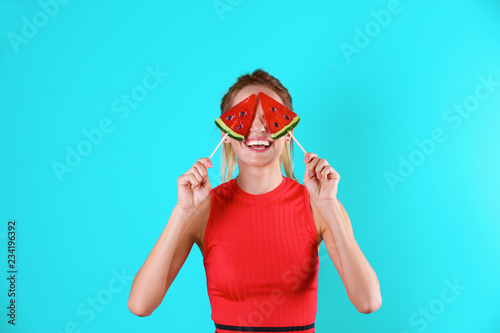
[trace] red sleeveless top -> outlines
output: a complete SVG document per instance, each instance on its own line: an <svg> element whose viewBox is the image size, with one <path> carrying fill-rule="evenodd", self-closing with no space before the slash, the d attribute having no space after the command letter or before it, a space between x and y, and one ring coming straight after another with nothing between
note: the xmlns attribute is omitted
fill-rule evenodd
<svg viewBox="0 0 500 333"><path fill-rule="evenodd" d="M218 333L228 333L245 331L256 332L292 332L313 333L317 306L318 268L319 269L317 232L312 215L308 193L305 186L290 178L284 176L280 185L270 192L259 195L250 194L242 190L234 179L222 184L211 190L211 203L210 214L204 237L204 264L207 282L207 289L212 311L211 317Z"/></svg>

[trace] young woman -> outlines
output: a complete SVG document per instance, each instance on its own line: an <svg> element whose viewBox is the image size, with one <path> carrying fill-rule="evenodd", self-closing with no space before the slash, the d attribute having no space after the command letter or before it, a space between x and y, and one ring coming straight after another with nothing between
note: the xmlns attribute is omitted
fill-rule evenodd
<svg viewBox="0 0 500 333"><path fill-rule="evenodd" d="M359 312L370 313L381 307L380 286L375 273L355 241L349 217L337 197L337 190L340 176L325 160L312 153L305 154L306 167L302 185L295 178L293 171L293 144L290 133L276 140L272 139L261 106L258 102L255 118L247 136L242 142L227 137L223 144L221 184L212 190L207 171L213 164L208 158L201 158L185 173L178 178L178 199L167 225L144 263L134 278L128 303L129 310L139 316L148 316L158 307L187 257L194 243L200 248L206 272L207 286L216 331L225 333L245 331L272 332L313 332L317 306L318 253L321 241L325 242L328 253L342 280L349 298ZM292 99L288 91L278 80L261 69L252 73L240 76L222 99L221 109L223 113L249 96L263 92L292 110ZM237 163L239 171L237 178L230 179ZM281 174L282 165L287 176Z"/></svg>

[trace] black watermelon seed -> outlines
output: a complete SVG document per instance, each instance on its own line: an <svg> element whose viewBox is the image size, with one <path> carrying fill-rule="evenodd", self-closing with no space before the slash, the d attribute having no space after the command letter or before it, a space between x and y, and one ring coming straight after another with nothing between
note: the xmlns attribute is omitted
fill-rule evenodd
<svg viewBox="0 0 500 333"><path fill-rule="evenodd" d="M278 123L274 122L275 127L279 127Z"/></svg>
<svg viewBox="0 0 500 333"><path fill-rule="evenodd" d="M285 115L285 119L289 120L290 119L288 115Z"/></svg>
<svg viewBox="0 0 500 333"><path fill-rule="evenodd" d="M272 112L276 111L274 107L271 107L271 111L274 111Z"/></svg>
<svg viewBox="0 0 500 333"><path fill-rule="evenodd" d="M232 118L231 114L230 116L227 117L227 120L231 120Z"/></svg>
<svg viewBox="0 0 500 333"><path fill-rule="evenodd" d="M241 113L240 111L240 116L242 116L246 113L242 111Z"/></svg>
<svg viewBox="0 0 500 333"><path fill-rule="evenodd" d="M241 123L238 127L238 129L239 131L242 127Z"/></svg>

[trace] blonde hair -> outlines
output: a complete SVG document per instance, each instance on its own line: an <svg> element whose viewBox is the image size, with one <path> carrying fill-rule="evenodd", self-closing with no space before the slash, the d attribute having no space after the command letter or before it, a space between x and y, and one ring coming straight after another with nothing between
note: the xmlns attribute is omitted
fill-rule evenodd
<svg viewBox="0 0 500 333"><path fill-rule="evenodd" d="M284 105L292 111L292 98L287 89L282 85L280 81L262 69L257 69L252 73L239 76L235 84L232 85L222 99L221 106L221 115L231 108L234 96L242 89L249 85L261 85L271 88L282 100ZM224 143L222 147L221 162L221 183L224 183L231 179L237 163L237 158L230 143ZM292 179L297 180L293 172L294 148L292 139L285 146L279 158L281 170L282 165L287 176Z"/></svg>

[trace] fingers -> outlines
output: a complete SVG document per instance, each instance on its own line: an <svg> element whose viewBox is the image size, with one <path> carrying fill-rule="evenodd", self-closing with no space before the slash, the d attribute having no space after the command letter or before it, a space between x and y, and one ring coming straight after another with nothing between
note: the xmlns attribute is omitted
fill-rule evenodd
<svg viewBox="0 0 500 333"><path fill-rule="evenodd" d="M318 156L317 154L313 153L306 153L304 157L304 162L306 163L310 162L313 158Z"/></svg>
<svg viewBox="0 0 500 333"><path fill-rule="evenodd" d="M196 170L197 174L195 175L199 175L203 180L208 180L208 175L207 168L211 168L213 166L212 162L209 159L205 158L201 158L203 159L199 159L193 166L195 172Z"/></svg>
<svg viewBox="0 0 500 333"><path fill-rule="evenodd" d="M202 168L204 169L202 165L200 168L200 166L196 164L191 168L191 172L194 176L198 183L202 183L204 181L205 177L203 174L203 171L198 170ZM193 184L196 185L198 184ZM197 161L196 163L198 163Z"/></svg>
<svg viewBox="0 0 500 333"><path fill-rule="evenodd" d="M316 172L315 171L316 166L317 166L319 161L320 161L316 154L312 153L306 153L305 156L304 160L306 163L306 174L307 174L312 177Z"/></svg>
<svg viewBox="0 0 500 333"><path fill-rule="evenodd" d="M331 168L328 163L325 159L321 159L316 165L315 169L315 173L316 173L318 179L322 179L320 178L326 179L326 175L327 175Z"/></svg>
<svg viewBox="0 0 500 333"><path fill-rule="evenodd" d="M336 172L329 164L326 159L319 159L318 154L310 153L306 153L304 160L306 163L306 173L311 177L315 176L319 179L327 179L329 173Z"/></svg>
<svg viewBox="0 0 500 333"><path fill-rule="evenodd" d="M178 185L182 186L186 186L191 184L195 184L199 182L197 180L196 178L190 171L187 172L179 177L178 180Z"/></svg>
<svg viewBox="0 0 500 333"><path fill-rule="evenodd" d="M196 162L199 162L206 167L209 168L213 167L213 165L210 159L208 158L201 158Z"/></svg>
<svg viewBox="0 0 500 333"><path fill-rule="evenodd" d="M331 166L327 165L326 166L325 165L321 171L320 170L319 176L321 177L318 177L326 180L328 176L329 173L330 175L333 171L333 168Z"/></svg>
<svg viewBox="0 0 500 333"><path fill-rule="evenodd" d="M199 158L193 165L186 173L179 178L180 184L185 185L191 184L193 188L198 186L209 179L207 169L213 167L212 162L207 158Z"/></svg>

